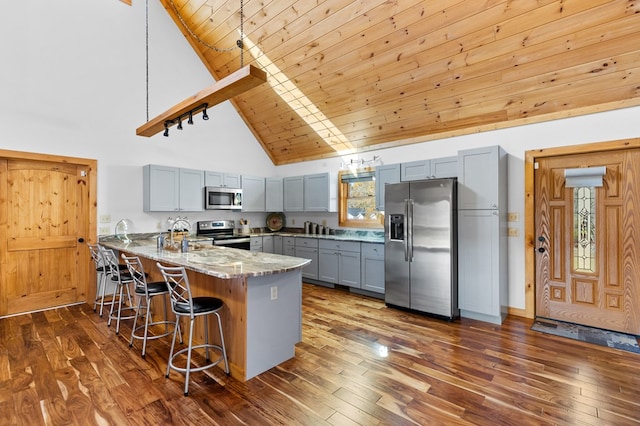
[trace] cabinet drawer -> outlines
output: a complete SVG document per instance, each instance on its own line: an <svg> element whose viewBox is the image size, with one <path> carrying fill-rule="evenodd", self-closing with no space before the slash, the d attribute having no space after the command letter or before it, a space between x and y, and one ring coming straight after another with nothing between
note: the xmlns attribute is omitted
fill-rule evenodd
<svg viewBox="0 0 640 426"><path fill-rule="evenodd" d="M384 244L370 243L362 243L361 248L361 252L363 256L367 255L368 256L384 256Z"/></svg>
<svg viewBox="0 0 640 426"><path fill-rule="evenodd" d="M326 240L319 240L319 248L324 249L344 251L360 252L360 242L348 241Z"/></svg>
<svg viewBox="0 0 640 426"><path fill-rule="evenodd" d="M286 246L294 246L295 244L295 237L283 237L283 244Z"/></svg>
<svg viewBox="0 0 640 426"><path fill-rule="evenodd" d="M314 238L295 238L295 245L299 247L310 247L317 248L318 246L318 240Z"/></svg>
<svg viewBox="0 0 640 426"><path fill-rule="evenodd" d="M250 241L251 246L255 246L254 245L258 246L262 246L263 242L262 237L252 237L251 236Z"/></svg>

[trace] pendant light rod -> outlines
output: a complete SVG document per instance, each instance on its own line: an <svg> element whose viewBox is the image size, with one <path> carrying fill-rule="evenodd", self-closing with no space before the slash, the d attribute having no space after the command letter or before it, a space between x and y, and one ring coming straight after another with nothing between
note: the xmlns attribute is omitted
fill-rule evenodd
<svg viewBox="0 0 640 426"><path fill-rule="evenodd" d="M173 125L179 122L178 118L198 108L199 105L205 104L209 107L219 104L235 96L266 82L266 72L252 65L247 65L232 73L174 106L136 129L136 135L149 137L165 130L165 124Z"/></svg>

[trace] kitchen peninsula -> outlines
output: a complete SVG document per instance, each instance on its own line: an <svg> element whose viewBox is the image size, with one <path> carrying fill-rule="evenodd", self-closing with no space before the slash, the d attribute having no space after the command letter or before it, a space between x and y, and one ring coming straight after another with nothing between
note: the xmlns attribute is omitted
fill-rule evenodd
<svg viewBox="0 0 640 426"><path fill-rule="evenodd" d="M99 240L102 245L140 258L151 281L163 280L155 264L184 266L187 271L192 290L194 296L211 296L221 298L226 303L222 313L223 329L231 375L238 380L245 381L295 356L295 344L301 341L301 297L302 285L301 268L310 263L307 259L214 246L209 242L191 242L189 251L184 253L166 248L158 250L155 235L139 234L126 238L104 237ZM197 323L195 335L197 340L204 341L202 323ZM215 327L209 327L212 340L219 341Z"/></svg>

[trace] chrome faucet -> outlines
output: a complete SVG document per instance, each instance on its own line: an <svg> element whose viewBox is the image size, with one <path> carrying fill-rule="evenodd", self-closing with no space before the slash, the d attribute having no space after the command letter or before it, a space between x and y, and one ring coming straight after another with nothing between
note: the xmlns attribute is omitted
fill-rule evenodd
<svg viewBox="0 0 640 426"><path fill-rule="evenodd" d="M186 229L190 234L192 229L190 222L185 218L183 218L177 217L173 222L170 229L170 241L172 245L174 242L174 232L178 229ZM171 220L171 218L168 219Z"/></svg>

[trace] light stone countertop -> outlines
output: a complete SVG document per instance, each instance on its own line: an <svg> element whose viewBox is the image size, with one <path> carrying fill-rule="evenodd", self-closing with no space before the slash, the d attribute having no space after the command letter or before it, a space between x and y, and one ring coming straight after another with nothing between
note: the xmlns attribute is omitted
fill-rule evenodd
<svg viewBox="0 0 640 426"><path fill-rule="evenodd" d="M328 235L322 234L316 234L294 233L277 231L279 232L268 232L247 234L248 237L259 236L270 236L268 235L277 236L303 238L311 238L329 240L349 241L373 243L384 243L384 235L375 235L339 234L335 235L335 234Z"/></svg>
<svg viewBox="0 0 640 426"><path fill-rule="evenodd" d="M110 248L154 260L164 264L169 264L183 266L193 271L225 279L260 276L282 273L301 268L307 265L311 260L295 257L216 246L207 243L191 242L189 252L184 253L171 249L158 250L156 239L147 235L131 236L132 241L126 242L114 236L100 237L100 244Z"/></svg>

